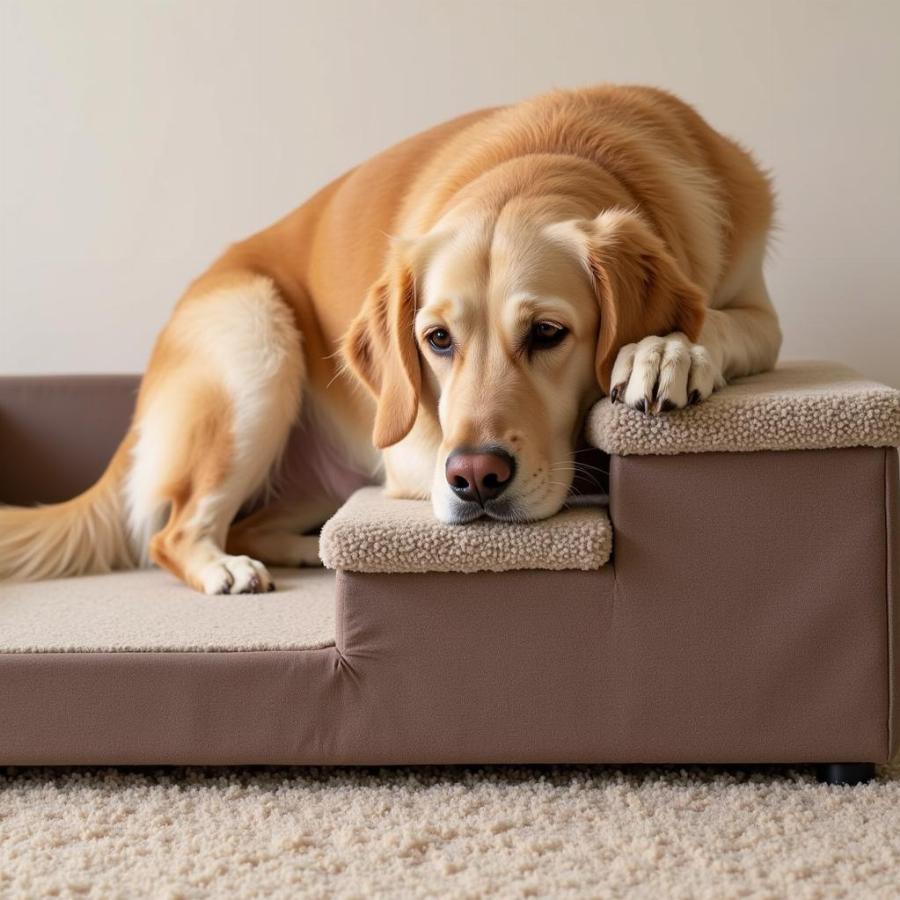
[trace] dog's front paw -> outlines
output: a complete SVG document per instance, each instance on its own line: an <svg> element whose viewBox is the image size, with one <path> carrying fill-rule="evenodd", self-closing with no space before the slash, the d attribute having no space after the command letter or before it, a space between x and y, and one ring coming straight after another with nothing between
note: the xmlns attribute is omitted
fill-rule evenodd
<svg viewBox="0 0 900 900"><path fill-rule="evenodd" d="M612 372L610 397L613 402L621 402L644 413L657 413L685 407L706 398L725 381L707 349L692 343L682 333L673 333L665 337L650 336L637 343L626 345L619 352Z"/></svg>

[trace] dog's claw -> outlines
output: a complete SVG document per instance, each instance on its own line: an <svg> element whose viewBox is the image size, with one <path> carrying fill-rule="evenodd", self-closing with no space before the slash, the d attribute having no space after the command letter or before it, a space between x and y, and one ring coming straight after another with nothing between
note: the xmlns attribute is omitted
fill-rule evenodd
<svg viewBox="0 0 900 900"><path fill-rule="evenodd" d="M661 413L666 413L676 408L675 404L668 398L664 398L656 404L656 412Z"/></svg>
<svg viewBox="0 0 900 900"><path fill-rule="evenodd" d="M700 392L695 389L690 394L688 400L688 405L694 405L700 402L701 398Z"/></svg>
<svg viewBox="0 0 900 900"><path fill-rule="evenodd" d="M215 592L215 594L224 595L229 593L234 583L234 579L230 572L226 572L225 577L220 586Z"/></svg>
<svg viewBox="0 0 900 900"><path fill-rule="evenodd" d="M635 409L641 412L646 414L648 407L648 403L646 398L641 398L643 399L637 401L635 405Z"/></svg>
<svg viewBox="0 0 900 900"><path fill-rule="evenodd" d="M616 403L620 402L622 395L625 386L623 382L612 387L610 394L610 398L612 403Z"/></svg>

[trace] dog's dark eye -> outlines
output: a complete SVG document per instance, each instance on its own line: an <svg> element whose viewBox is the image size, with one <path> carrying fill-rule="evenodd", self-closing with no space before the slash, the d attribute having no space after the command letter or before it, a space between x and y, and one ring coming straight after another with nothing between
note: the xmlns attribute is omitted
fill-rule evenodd
<svg viewBox="0 0 900 900"><path fill-rule="evenodd" d="M452 338L448 330L441 328L436 328L427 333L426 339L432 349L439 354L447 354L452 348Z"/></svg>
<svg viewBox="0 0 900 900"><path fill-rule="evenodd" d="M529 341L531 349L548 349L556 346L564 339L568 332L566 328L553 322L541 321L533 324L529 337Z"/></svg>

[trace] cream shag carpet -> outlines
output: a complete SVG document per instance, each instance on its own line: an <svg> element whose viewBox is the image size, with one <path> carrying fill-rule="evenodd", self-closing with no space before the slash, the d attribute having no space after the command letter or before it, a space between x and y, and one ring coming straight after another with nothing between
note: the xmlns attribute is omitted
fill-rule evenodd
<svg viewBox="0 0 900 900"><path fill-rule="evenodd" d="M228 896L340 897L625 896L654 898L711 897L897 897L900 892L900 767L883 770L878 782L850 789L816 785L810 771L569 767L346 769L9 770L0 776L0 896L195 897Z"/></svg>

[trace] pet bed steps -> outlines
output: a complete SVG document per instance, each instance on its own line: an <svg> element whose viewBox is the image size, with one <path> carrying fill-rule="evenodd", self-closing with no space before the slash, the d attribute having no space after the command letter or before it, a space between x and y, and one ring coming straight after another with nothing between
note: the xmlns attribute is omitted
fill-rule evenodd
<svg viewBox="0 0 900 900"><path fill-rule="evenodd" d="M610 459L610 509L575 507L541 523L441 525L427 502L391 500L371 487L353 496L322 532L322 558L341 570L273 570L278 592L254 596L203 597L158 569L0 587L0 765L424 764L521 762L634 763L822 763L820 778L831 783L860 783L896 752L900 738L897 590L900 583L897 446L900 441L900 394L828 364L791 364L729 386L698 407L651 418L605 400L591 413L589 434ZM0 447L20 447L0 470L0 501L36 502L53 472L66 472L87 410L106 409L110 427L83 448L85 467L71 483L57 483L43 500L62 499L92 482L127 427L131 386L107 379L79 380L0 379ZM610 558L613 520L617 528L615 560Z"/></svg>
<svg viewBox="0 0 900 900"><path fill-rule="evenodd" d="M900 445L900 391L867 380L842 365L825 362L786 362L773 371L735 381L700 405L652 417L606 399L597 404L588 417L587 439L602 451L617 455L672 455L690 453L836 449L855 446L884 447ZM462 526L445 525L435 519L429 502L388 498L378 488L365 488L355 493L322 530L320 551L326 567L364 573L396 573L507 571L516 569L583 570L597 569L609 560L613 538L611 522L604 508L576 507L540 522L509 524L481 520Z"/></svg>

